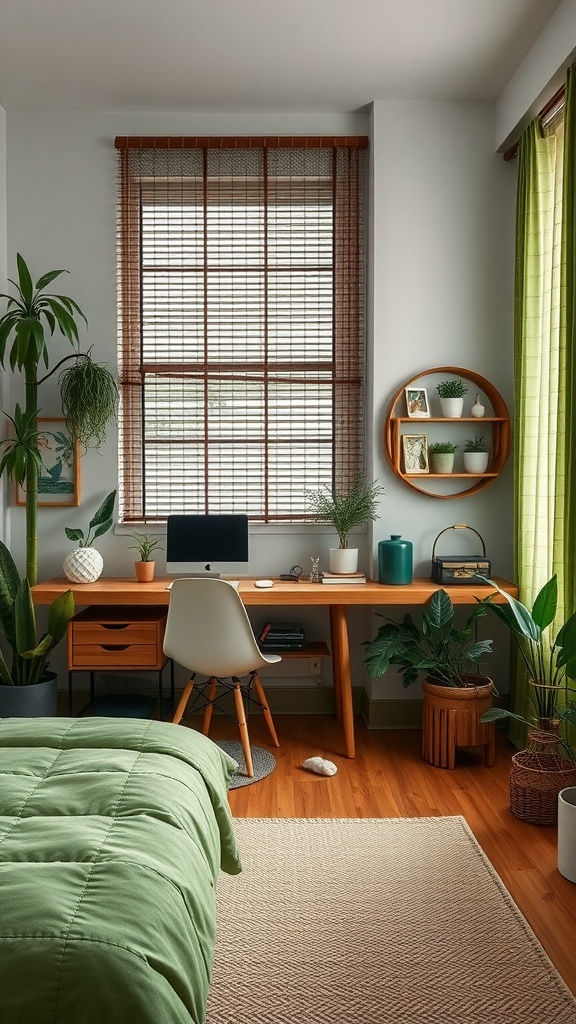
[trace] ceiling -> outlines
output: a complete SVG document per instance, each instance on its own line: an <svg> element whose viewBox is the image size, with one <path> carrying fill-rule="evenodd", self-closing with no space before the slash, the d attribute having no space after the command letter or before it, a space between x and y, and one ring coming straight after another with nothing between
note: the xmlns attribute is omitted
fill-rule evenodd
<svg viewBox="0 0 576 1024"><path fill-rule="evenodd" d="M360 110L374 99L429 99L496 100L561 0L0 0L0 104L7 110L193 111L218 112L348 112Z"/></svg>

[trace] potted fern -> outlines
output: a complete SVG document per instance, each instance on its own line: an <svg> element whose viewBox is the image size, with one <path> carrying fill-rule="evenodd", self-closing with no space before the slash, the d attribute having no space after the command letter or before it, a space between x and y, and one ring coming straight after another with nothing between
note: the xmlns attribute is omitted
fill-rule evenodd
<svg viewBox="0 0 576 1024"><path fill-rule="evenodd" d="M338 489L325 487L317 491L307 491L306 496L316 520L333 524L339 539L339 548L329 548L329 566L331 572L348 573L356 572L358 563L358 548L349 548L349 534L354 528L365 524L370 520L374 521L379 518L378 498L386 492L376 480L368 484L361 473L348 488Z"/></svg>

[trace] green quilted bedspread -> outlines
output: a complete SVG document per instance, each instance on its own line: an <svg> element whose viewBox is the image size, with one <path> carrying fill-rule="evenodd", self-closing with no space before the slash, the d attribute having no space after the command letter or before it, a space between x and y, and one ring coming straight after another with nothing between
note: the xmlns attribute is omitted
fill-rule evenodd
<svg viewBox="0 0 576 1024"><path fill-rule="evenodd" d="M227 784L236 764L206 737L190 729L162 722L124 719L87 718L83 719L0 719L0 1024L199 1024L204 1020L215 939L215 886L220 869L232 874L241 871L227 799Z"/></svg>

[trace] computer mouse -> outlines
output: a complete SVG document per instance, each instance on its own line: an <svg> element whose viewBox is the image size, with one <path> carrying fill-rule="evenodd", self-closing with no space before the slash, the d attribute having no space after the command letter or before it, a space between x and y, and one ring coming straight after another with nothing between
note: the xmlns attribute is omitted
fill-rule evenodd
<svg viewBox="0 0 576 1024"><path fill-rule="evenodd" d="M259 588L269 588L274 586L274 582L269 579L262 579L260 580L256 580L254 585Z"/></svg>

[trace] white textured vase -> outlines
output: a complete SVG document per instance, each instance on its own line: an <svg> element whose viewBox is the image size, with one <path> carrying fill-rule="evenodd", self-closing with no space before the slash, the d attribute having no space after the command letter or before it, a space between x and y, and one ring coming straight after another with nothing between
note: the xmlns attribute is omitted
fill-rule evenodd
<svg viewBox="0 0 576 1024"><path fill-rule="evenodd" d="M353 573L357 571L358 559L358 548L329 548L329 568L332 573Z"/></svg>
<svg viewBox="0 0 576 1024"><path fill-rule="evenodd" d="M460 418L462 414L464 400L462 396L458 398L441 398L440 401L443 417L448 418Z"/></svg>
<svg viewBox="0 0 576 1024"><path fill-rule="evenodd" d="M79 547L70 552L66 557L63 564L63 570L66 577L72 582L81 584L94 582L101 576L104 564L101 554L95 549L91 547Z"/></svg>

